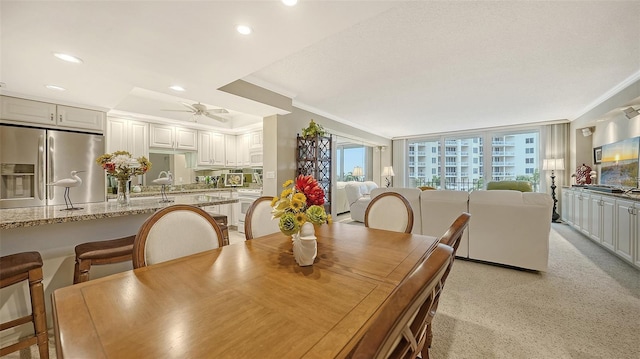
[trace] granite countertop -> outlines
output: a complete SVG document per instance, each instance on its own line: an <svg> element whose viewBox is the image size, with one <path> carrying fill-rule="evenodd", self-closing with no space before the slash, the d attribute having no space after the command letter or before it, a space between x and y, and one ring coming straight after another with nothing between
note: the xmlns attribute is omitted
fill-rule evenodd
<svg viewBox="0 0 640 359"><path fill-rule="evenodd" d="M0 209L0 229L8 229L37 226L50 224L72 222L90 220L148 213L152 213L161 208L176 204L185 204L200 207L224 204L238 203L238 198L223 198L216 194L196 194L168 195L175 202L161 203L161 197L132 198L129 206L123 207L113 201L94 203L82 203L73 205L83 208L78 210L65 210L66 206L46 206L4 209Z"/></svg>

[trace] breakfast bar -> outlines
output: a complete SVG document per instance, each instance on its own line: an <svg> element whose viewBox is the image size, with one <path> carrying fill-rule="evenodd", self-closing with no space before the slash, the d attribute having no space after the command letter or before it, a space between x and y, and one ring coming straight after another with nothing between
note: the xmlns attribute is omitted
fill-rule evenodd
<svg viewBox="0 0 640 359"><path fill-rule="evenodd" d="M214 192L171 194L173 202L165 203L160 202L160 197L148 197L132 198L129 206L121 206L115 201L92 203L79 203L74 205L83 209L65 210L65 205L0 209L0 249L3 255L36 250L41 254L43 261L44 285L48 322L51 327L51 316L50 297L53 290L72 285L75 259L74 248L81 243L119 238L134 235L145 220L158 209L175 204L185 204L201 207L238 203L238 198L225 198ZM12 286L1 290L3 301L0 311L0 315L11 314L28 314L28 309L23 298L28 297L28 286ZM98 277L132 269L131 262L126 262L96 267L92 271L92 277ZM19 331L14 336L20 336Z"/></svg>

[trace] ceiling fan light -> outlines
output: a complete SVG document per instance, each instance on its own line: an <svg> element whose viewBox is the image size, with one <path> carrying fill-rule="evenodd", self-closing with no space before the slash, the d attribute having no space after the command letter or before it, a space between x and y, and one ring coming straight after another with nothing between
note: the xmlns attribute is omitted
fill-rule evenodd
<svg viewBox="0 0 640 359"><path fill-rule="evenodd" d="M61 53L53 53L53 54L55 57L64 61L75 63L83 63L83 60L75 56L67 54Z"/></svg>
<svg viewBox="0 0 640 359"><path fill-rule="evenodd" d="M172 85L174 86L170 86L169 88L175 91L182 92L186 91L185 90L184 88L178 85Z"/></svg>
<svg viewBox="0 0 640 359"><path fill-rule="evenodd" d="M239 33L244 35L248 35L252 33L252 29L248 26L244 25L238 25L236 28L236 29Z"/></svg>

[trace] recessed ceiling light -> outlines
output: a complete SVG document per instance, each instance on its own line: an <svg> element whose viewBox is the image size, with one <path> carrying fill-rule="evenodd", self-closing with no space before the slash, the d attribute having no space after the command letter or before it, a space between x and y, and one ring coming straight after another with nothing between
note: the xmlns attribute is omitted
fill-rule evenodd
<svg viewBox="0 0 640 359"><path fill-rule="evenodd" d="M171 89L175 91L183 92L186 90L183 87L176 85L172 86L170 86L170 90Z"/></svg>
<svg viewBox="0 0 640 359"><path fill-rule="evenodd" d="M298 0L282 0L282 3L288 6L295 6L297 4Z"/></svg>
<svg viewBox="0 0 640 359"><path fill-rule="evenodd" d="M53 55L58 58L65 61L75 63L83 63L83 60L79 58L68 54L60 53L54 53Z"/></svg>
<svg viewBox="0 0 640 359"><path fill-rule="evenodd" d="M46 88L52 90L61 91L65 91L66 89L62 87L54 85L45 85Z"/></svg>
<svg viewBox="0 0 640 359"><path fill-rule="evenodd" d="M246 35L251 34L252 30L249 26L243 25L238 25L236 28L237 31L241 34Z"/></svg>

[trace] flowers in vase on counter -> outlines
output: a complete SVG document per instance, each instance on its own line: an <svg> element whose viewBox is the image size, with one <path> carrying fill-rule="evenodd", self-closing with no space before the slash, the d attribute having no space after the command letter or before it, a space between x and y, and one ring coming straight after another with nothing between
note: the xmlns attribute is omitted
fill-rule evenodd
<svg viewBox="0 0 640 359"><path fill-rule="evenodd" d="M132 154L126 151L116 151L111 154L107 153L97 158L96 161L108 174L113 176L120 180L128 180L132 176L145 174L151 168L152 164L146 157L142 156L134 158Z"/></svg>
<svg viewBox="0 0 640 359"><path fill-rule="evenodd" d="M313 176L306 176L300 175L294 180L287 180L283 185L283 190L279 197L274 197L271 203L273 219L278 219L280 231L286 235L292 235L298 232L303 224L307 222L319 225L326 223L331 223L332 219L330 215L326 214L325 210L323 206L325 193Z"/></svg>

